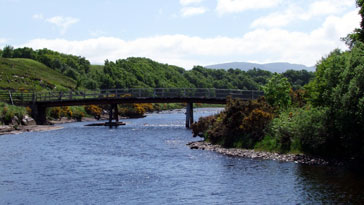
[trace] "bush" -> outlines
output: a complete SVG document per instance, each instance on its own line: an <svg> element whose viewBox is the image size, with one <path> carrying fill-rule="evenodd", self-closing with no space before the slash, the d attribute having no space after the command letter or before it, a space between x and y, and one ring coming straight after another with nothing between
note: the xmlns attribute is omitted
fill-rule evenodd
<svg viewBox="0 0 364 205"><path fill-rule="evenodd" d="M71 117L72 119L76 119L77 121L81 121L83 117L87 116L86 115L86 112L84 106L73 106L71 107L66 107L68 108L67 113L71 113Z"/></svg>
<svg viewBox="0 0 364 205"><path fill-rule="evenodd" d="M49 116L54 119L60 119L61 117L61 108L59 107L52 107L54 108L50 108L49 111Z"/></svg>
<svg viewBox="0 0 364 205"><path fill-rule="evenodd" d="M263 97L257 100L247 101L227 99L227 104L225 110L219 114L212 117L200 118L200 120L192 127L194 135L204 136L206 140L210 141L213 143L222 145L226 147L254 148L255 144L263 139L265 133L265 129L273 117L273 109L265 101Z"/></svg>
<svg viewBox="0 0 364 205"><path fill-rule="evenodd" d="M119 113L120 115L125 117L136 118L143 117L146 111L143 105L144 104L124 104L119 106Z"/></svg>
<svg viewBox="0 0 364 205"><path fill-rule="evenodd" d="M76 109L73 113L72 118L75 119L80 122L81 120L82 122L82 118L85 116L84 112L77 110Z"/></svg>
<svg viewBox="0 0 364 205"><path fill-rule="evenodd" d="M263 140L259 142L255 145L254 149L268 151L273 152L280 151L280 148L278 140L270 135L266 135Z"/></svg>
<svg viewBox="0 0 364 205"><path fill-rule="evenodd" d="M20 124L26 113L26 109L22 107L12 106L14 105L9 105L5 103L0 103L0 119L2 124L6 124L7 125L11 124L15 116L18 118L17 123Z"/></svg>
<svg viewBox="0 0 364 205"><path fill-rule="evenodd" d="M277 118L273 119L269 127L269 135L275 139L277 143L277 151L284 152L303 152L309 154L323 155L323 154L328 152L329 145L328 136L329 131L327 124L328 121L327 108L312 108L307 106L303 108L291 108L281 113ZM263 148L264 144L262 144Z"/></svg>
<svg viewBox="0 0 364 205"><path fill-rule="evenodd" d="M97 119L99 119L102 113L102 108L96 105L86 105L88 106L84 106L84 108L87 114L94 116Z"/></svg>
<svg viewBox="0 0 364 205"><path fill-rule="evenodd" d="M207 134L207 130L211 129L219 115L220 114L216 114L216 115L204 117L199 118L198 122L192 124L191 128L192 128L193 135L194 137L198 136L203 137L208 137Z"/></svg>

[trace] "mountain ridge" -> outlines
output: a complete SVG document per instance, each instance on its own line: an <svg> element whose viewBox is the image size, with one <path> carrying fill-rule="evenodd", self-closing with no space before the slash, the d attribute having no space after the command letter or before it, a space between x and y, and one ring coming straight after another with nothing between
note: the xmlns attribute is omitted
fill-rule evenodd
<svg viewBox="0 0 364 205"><path fill-rule="evenodd" d="M257 63L239 62L231 62L229 63L224 63L205 66L206 68L215 69L224 69L226 70L231 68L236 69L238 69L246 71L256 68L269 71L272 72L282 73L288 70L300 70L315 71L315 66L310 67L300 64L293 64L286 62L278 62L262 64Z"/></svg>

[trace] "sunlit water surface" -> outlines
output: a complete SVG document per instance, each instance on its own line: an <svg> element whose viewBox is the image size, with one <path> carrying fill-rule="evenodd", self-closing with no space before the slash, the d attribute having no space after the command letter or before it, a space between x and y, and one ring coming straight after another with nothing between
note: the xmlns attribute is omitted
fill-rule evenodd
<svg viewBox="0 0 364 205"><path fill-rule="evenodd" d="M184 110L149 115L145 118L123 120L128 124L115 129L104 127L85 127L86 122L61 125L65 129L53 131L0 136L0 204L275 204L364 203L364 179L362 175L342 169L307 166L268 160L257 160L229 157L209 151L191 150L186 146L188 142L201 139L192 137L191 131L184 127L185 121ZM217 112L217 108L195 109L195 117L210 115Z"/></svg>

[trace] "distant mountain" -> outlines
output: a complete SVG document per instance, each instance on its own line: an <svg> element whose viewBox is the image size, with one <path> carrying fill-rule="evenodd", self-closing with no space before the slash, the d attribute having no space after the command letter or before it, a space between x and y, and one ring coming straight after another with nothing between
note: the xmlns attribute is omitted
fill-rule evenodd
<svg viewBox="0 0 364 205"><path fill-rule="evenodd" d="M205 66L206 68L217 69L229 69L231 68L236 69L240 69L246 71L254 68L258 68L264 70L280 73L285 72L285 71L290 69L295 70L300 70L315 71L315 66L311 67L308 67L304 65L298 64L292 64L284 62L275 63L261 64L242 62L233 62L231 63L226 63L213 65Z"/></svg>

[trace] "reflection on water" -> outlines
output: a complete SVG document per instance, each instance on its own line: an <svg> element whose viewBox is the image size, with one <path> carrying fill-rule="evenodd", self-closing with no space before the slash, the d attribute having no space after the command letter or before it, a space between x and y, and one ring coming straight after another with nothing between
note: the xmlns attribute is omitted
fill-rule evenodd
<svg viewBox="0 0 364 205"><path fill-rule="evenodd" d="M350 203L357 204L364 203L364 172L360 173L343 168L323 167L318 167L312 166L302 165L298 167L296 172L298 185L302 188L302 196L304 200L324 201L328 203Z"/></svg>
<svg viewBox="0 0 364 205"><path fill-rule="evenodd" d="M124 120L128 125L113 129L102 127L85 127L83 123L66 124L64 129L54 131L0 136L0 204L132 204L306 204L329 203L359 203L363 201L363 176L341 169L313 167L267 160L266 161L229 157L208 151L190 150L185 144L190 141L200 139L192 138L191 131L184 128L185 118L183 109L177 112L164 112L157 114L150 114L146 118ZM194 117L209 115L218 111L215 109L197 109Z"/></svg>

